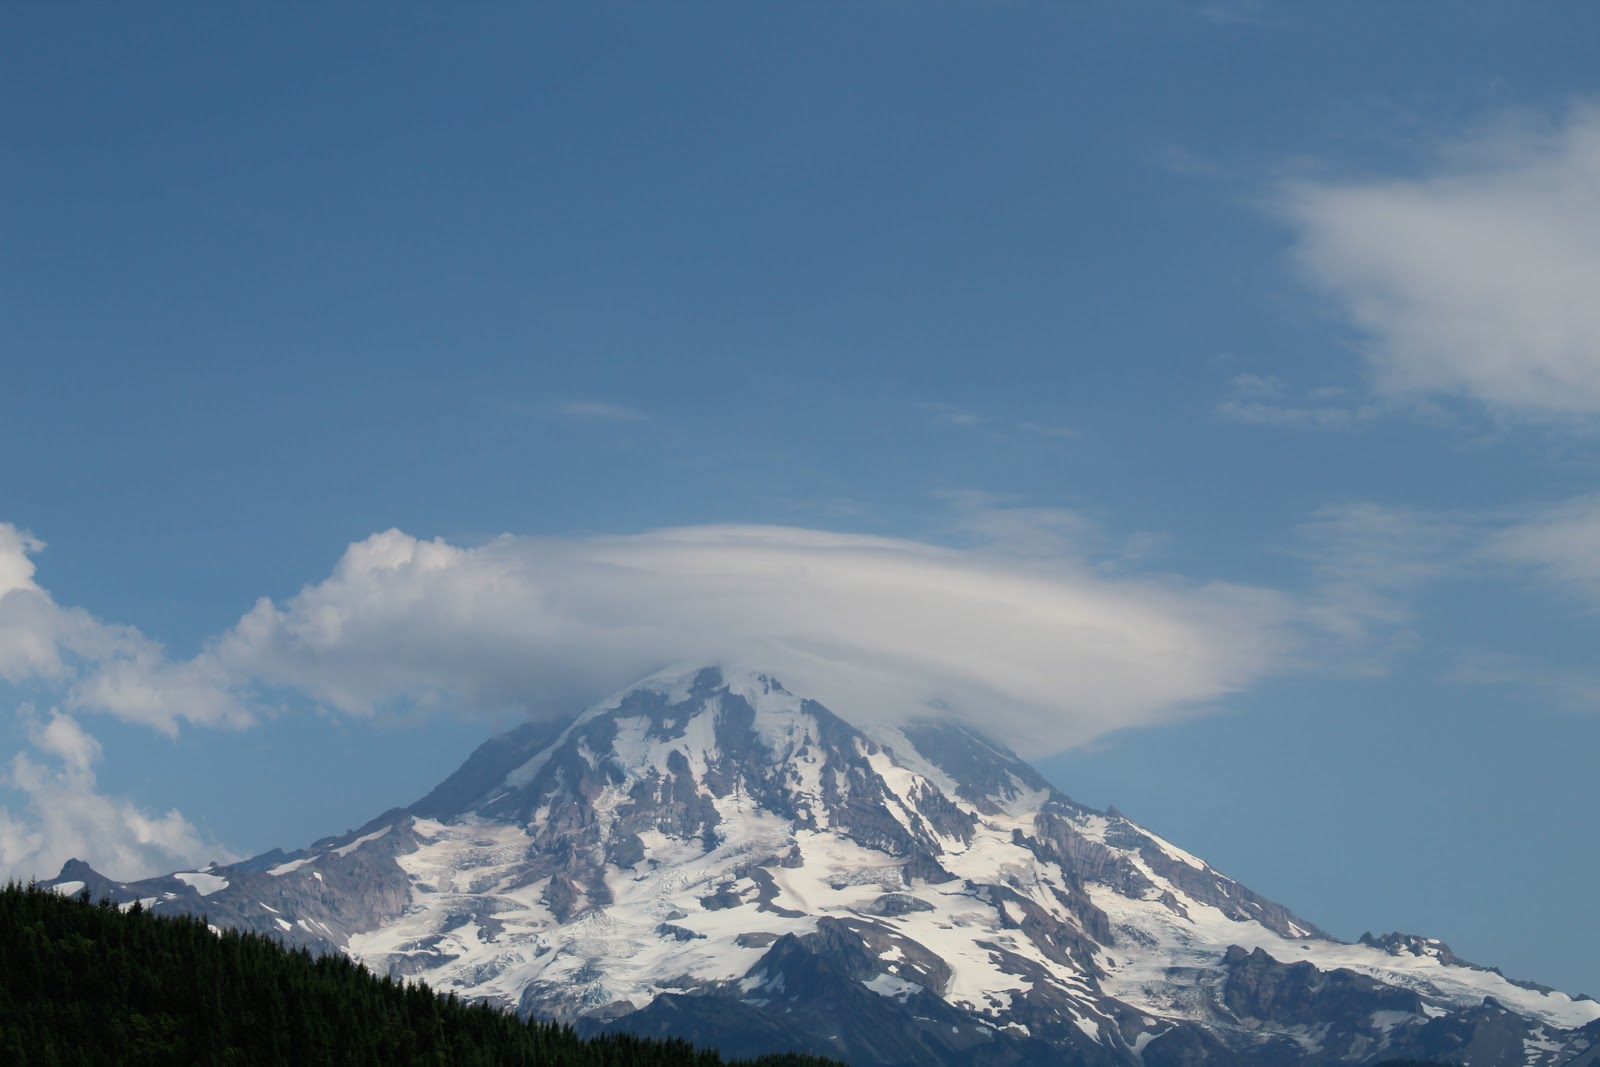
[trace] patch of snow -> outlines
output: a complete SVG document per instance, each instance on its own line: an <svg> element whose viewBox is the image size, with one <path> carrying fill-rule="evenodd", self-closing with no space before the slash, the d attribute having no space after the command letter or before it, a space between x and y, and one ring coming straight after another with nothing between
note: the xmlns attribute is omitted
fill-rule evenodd
<svg viewBox="0 0 1600 1067"><path fill-rule="evenodd" d="M924 986L883 972L870 980L863 980L862 984L881 996L902 1000L923 991Z"/></svg>
<svg viewBox="0 0 1600 1067"><path fill-rule="evenodd" d="M377 973L397 973L470 998L515 1008L529 989L551 991L582 1012L624 1002L643 1008L661 992L698 983L729 983L758 999L781 991L781 977L750 973L777 937L812 933L827 915L859 922L886 890L914 897L929 909L872 918L879 957L896 971L863 983L881 995L901 999L921 990L908 963L930 952L950 968L942 997L1007 1029L1007 1011L1037 981L1047 981L1075 1004L1076 1025L1096 1042L1104 1040L1094 979L1043 950L1017 925L1039 911L1078 931L1080 922L1061 898L1074 878L1058 864L1039 859L1016 835L1032 836L1051 791L1022 789L998 814L978 813L899 731L879 727L874 738L890 750L863 757L890 790L887 810L909 833L934 834L915 803L924 791L938 791L976 821L971 840L940 837L940 861L956 878L940 884L906 880L905 860L865 846L829 824L815 718L756 672L724 671L724 683L755 708L755 731L785 775L783 784L797 809L816 819L812 830L763 809L742 787L719 799L697 783L719 815L715 842L642 830L643 859L628 869L604 868L607 903L560 924L542 901L549 882L526 873L531 836L523 826L471 816L448 824L418 818L413 825L420 847L396 860L410 882L411 898L403 914L376 930L350 935L346 950ZM1580 1021L1600 1016L1600 1005L1520 990L1490 973L1447 968L1431 957L1392 958L1376 950L1320 940L1298 926L1288 940L1254 922L1236 922L1156 876L1135 849L1105 845L1153 883L1148 900L1131 900L1091 878L1088 891L1119 934L1115 954L1102 954L1105 991L1147 1011L1145 1031L1130 1038L1136 1054L1168 1030L1168 1019L1207 1019L1205 981L1230 945L1262 949L1286 963L1306 959L1319 968L1347 967L1418 992L1429 1017L1492 995L1526 1013ZM607 781L592 801L603 837L627 805L637 778L665 770L668 754L681 751L698 779L716 758L720 697L681 711L682 738L651 739L647 717L619 715L614 748L591 756L614 760L622 781ZM658 674L650 685L673 703L686 702L698 668ZM1086 811L1069 815L1079 833L1103 845L1113 819ZM1172 859L1204 872L1210 866L1152 834L1147 836ZM709 909L700 900L727 888L742 904ZM1386 1031L1414 1015L1377 1012L1373 1024ZM1284 1034L1310 1049L1322 1032L1302 1027ZM758 906L753 867L769 886L772 909ZM579 722L616 709L621 695L586 712ZM798 867L771 863L793 851ZM1158 899L1170 891L1179 911Z"/></svg>
<svg viewBox="0 0 1600 1067"><path fill-rule="evenodd" d="M1420 1018L1411 1012L1395 1010L1379 1010L1373 1012L1370 1017L1372 1025L1381 1032L1386 1033L1395 1027Z"/></svg>
<svg viewBox="0 0 1600 1067"><path fill-rule="evenodd" d="M1142 827L1138 827L1139 832L1143 834L1156 844L1159 849L1171 858L1180 861L1197 870L1205 871L1210 869L1208 865L1198 858Z"/></svg>
<svg viewBox="0 0 1600 1067"><path fill-rule="evenodd" d="M360 837L346 845L332 850L333 855L343 857L367 843L385 836L394 827L386 826L379 830Z"/></svg>
<svg viewBox="0 0 1600 1067"><path fill-rule="evenodd" d="M785 988L785 980L782 974L773 975L769 976L764 970L753 975L747 976L739 981L738 987L742 993L748 994L758 991L773 993L782 993Z"/></svg>
<svg viewBox="0 0 1600 1067"><path fill-rule="evenodd" d="M1525 1053L1531 1061L1536 1053L1551 1053L1561 1051L1563 1046L1560 1042L1550 1040L1546 1031L1542 1027L1529 1034L1524 1040Z"/></svg>
<svg viewBox="0 0 1600 1067"><path fill-rule="evenodd" d="M704 664L677 663L656 672L637 684L620 691L596 706L600 711L617 708L624 697L636 689L647 689L663 696L669 704L681 704L689 698L694 682L703 668Z"/></svg>
<svg viewBox="0 0 1600 1067"><path fill-rule="evenodd" d="M1283 963L1306 961L1326 972L1343 967L1417 993L1424 998L1424 1011L1431 1017L1480 1004L1489 995L1521 1014L1564 1028L1576 1028L1600 1017L1600 1002L1575 1001L1563 993L1546 994L1516 986L1496 973L1443 964L1434 956L1392 955L1370 946L1304 938L1286 939L1256 922L1230 919L1222 911L1171 890L1188 912L1187 919L1155 900L1131 900L1107 886L1090 884L1090 897L1107 915L1113 928L1128 931L1102 985L1107 993L1154 1014L1202 1021L1206 1010L1187 983L1175 981L1167 974L1171 968L1213 969L1231 944L1249 951L1259 948ZM1141 870L1162 889L1170 886L1141 866Z"/></svg>
<svg viewBox="0 0 1600 1067"><path fill-rule="evenodd" d="M223 877L204 872L178 872L173 876L196 890L199 895L203 897L228 888L229 882Z"/></svg>
<svg viewBox="0 0 1600 1067"><path fill-rule="evenodd" d="M65 896L72 896L81 892L85 887L84 881L75 881L60 882L53 887L53 890L60 895Z"/></svg>
<svg viewBox="0 0 1600 1067"><path fill-rule="evenodd" d="M872 724L865 731L872 739L891 751L895 762L935 785L945 796L953 798L957 797L958 783L941 769L924 757L902 730L886 724Z"/></svg>
<svg viewBox="0 0 1600 1067"><path fill-rule="evenodd" d="M266 872L272 876L283 876L315 861L319 857L310 856L284 863L270 869Z"/></svg>

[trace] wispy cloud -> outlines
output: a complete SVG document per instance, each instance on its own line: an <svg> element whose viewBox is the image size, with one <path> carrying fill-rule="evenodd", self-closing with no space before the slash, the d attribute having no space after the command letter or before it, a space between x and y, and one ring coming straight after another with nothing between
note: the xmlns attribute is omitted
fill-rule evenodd
<svg viewBox="0 0 1600 1067"><path fill-rule="evenodd" d="M1025 433L1042 437L1066 439L1074 439L1082 437L1082 431L1072 426L1064 424L1044 423L1025 421L1017 427Z"/></svg>
<svg viewBox="0 0 1600 1067"><path fill-rule="evenodd" d="M1242 424L1313 430L1352 430L1370 423L1381 415L1384 408L1374 403L1356 403L1345 390L1321 388L1296 397L1292 395L1286 385L1276 377L1245 374L1234 377L1225 398L1215 407L1215 414L1225 421Z"/></svg>
<svg viewBox="0 0 1600 1067"><path fill-rule="evenodd" d="M1369 339L1364 349L1380 393L1387 397L1448 396L1476 401L1501 414L1544 419L1600 414L1600 251L1600 107L1586 105L1555 125L1524 116L1503 121L1491 133L1442 149L1434 165L1419 175L1394 178L1292 181L1281 188L1277 207L1298 233L1294 259L1308 281L1329 297Z"/></svg>
<svg viewBox="0 0 1600 1067"><path fill-rule="evenodd" d="M1227 172L1226 168L1196 151L1185 146L1177 144L1167 144L1156 149L1154 159L1156 165L1166 171L1175 174L1199 178L1216 178L1224 176Z"/></svg>
<svg viewBox="0 0 1600 1067"><path fill-rule="evenodd" d="M1485 550L1488 557L1531 569L1544 581L1588 599L1600 607L1600 494L1576 498L1537 510L1500 530L1488 539Z"/></svg>
<svg viewBox="0 0 1600 1067"><path fill-rule="evenodd" d="M1167 535L1150 532L1117 533L1101 518L1081 510L1062 507L1028 506L1011 497L972 489L944 489L933 494L951 509L948 531L967 544L982 548L987 554L1026 559L1072 559L1102 575L1120 574L1137 564L1145 564L1167 547Z"/></svg>
<svg viewBox="0 0 1600 1067"><path fill-rule="evenodd" d="M1193 8L1196 15L1205 21L1222 26L1265 26L1273 24L1264 0L1216 0L1216 2L1202 3Z"/></svg>
<svg viewBox="0 0 1600 1067"><path fill-rule="evenodd" d="M1459 655L1453 665L1444 673L1442 680L1452 684L1499 687L1535 691L1556 704L1577 711L1592 712L1600 708L1600 669L1550 665L1529 658L1487 649L1471 649Z"/></svg>
<svg viewBox="0 0 1600 1067"><path fill-rule="evenodd" d="M962 427L975 427L984 423L984 418L976 413L948 403L929 401L922 401L916 405L926 412L937 422L944 425Z"/></svg>
<svg viewBox="0 0 1600 1067"><path fill-rule="evenodd" d="M617 422L635 422L648 420L647 415L633 408L621 404L601 402L572 400L564 402L558 408L560 413L571 418Z"/></svg>
<svg viewBox="0 0 1600 1067"><path fill-rule="evenodd" d="M1298 528L1295 552L1310 567L1311 589L1303 598L1308 617L1329 634L1356 644L1406 642L1404 627L1412 621L1411 598L1421 586L1456 575L1472 551L1478 532L1466 518L1446 514L1385 506L1369 501L1353 501L1324 507Z"/></svg>
<svg viewBox="0 0 1600 1067"><path fill-rule="evenodd" d="M971 544L998 553L1025 558L1073 558L1085 560L1098 555L1107 538L1099 523L1082 512L1068 508L1022 506L1013 498L973 489L942 489L933 495L951 509L950 531Z"/></svg>
<svg viewBox="0 0 1600 1067"><path fill-rule="evenodd" d="M1390 507L1364 500L1325 507L1298 528L1294 553L1308 565L1310 582L1296 597L1309 623L1339 643L1345 661L1384 671L1391 656L1418 644L1414 606L1423 589L1448 584L1508 583L1528 589L1543 588L1600 610L1600 496L1584 496L1542 506L1459 512ZM1502 684L1524 684L1562 694L1565 702L1600 708L1600 673L1475 649L1446 680Z"/></svg>

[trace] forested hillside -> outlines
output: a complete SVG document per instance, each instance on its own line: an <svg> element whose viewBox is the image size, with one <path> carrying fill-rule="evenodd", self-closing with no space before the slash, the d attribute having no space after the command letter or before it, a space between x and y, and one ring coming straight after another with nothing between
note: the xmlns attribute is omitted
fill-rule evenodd
<svg viewBox="0 0 1600 1067"><path fill-rule="evenodd" d="M125 912L111 904L13 884L0 891L0 1063L20 1065L132 1064L439 1065L561 1065L565 1067L718 1067L728 1061L678 1041L659 1042L619 1034L585 1041L563 1026L523 1022L499 1011L373 975L342 956L313 957L307 950L292 951L265 935L212 931L202 919L153 917L135 905ZM827 1060L782 1054L753 1061L763 1067L826 1067Z"/></svg>

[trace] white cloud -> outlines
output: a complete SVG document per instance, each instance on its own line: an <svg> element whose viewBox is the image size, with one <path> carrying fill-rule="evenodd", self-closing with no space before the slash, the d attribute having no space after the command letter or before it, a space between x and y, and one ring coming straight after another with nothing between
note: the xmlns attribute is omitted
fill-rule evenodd
<svg viewBox="0 0 1600 1067"><path fill-rule="evenodd" d="M102 711L173 734L182 720L202 725L246 725L252 717L242 703L205 660L183 666L169 663L161 646L132 627L102 622L81 609L62 607L34 581L35 569L31 556L43 550L43 543L9 524L0 523L0 680L16 683L40 681L68 687L67 702L72 709Z"/></svg>
<svg viewBox="0 0 1600 1067"><path fill-rule="evenodd" d="M1114 730L1162 722L1226 696L1275 671L1382 671L1393 654L1416 643L1411 600L1427 583L1536 569L1600 594L1600 498L1571 502L1530 517L1428 513L1358 502L1325 508L1299 528L1295 553L1309 569L1298 594L1148 573L1151 534L1120 540L1079 511L1015 507L984 493L948 491L960 547L775 526L685 527L632 536L547 538L505 536L473 548L386 531L350 545L331 573L282 603L264 598L195 658L175 662L136 631L58 607L36 583L26 553L39 547L5 526L15 550L0 557L11 590L0 598L0 621L28 622L11 601L20 595L47 641L0 643L0 650L55 688L66 710L107 713L172 733L180 724L246 726L262 704L304 701L357 717L389 711L564 715L669 663L722 661L760 666L852 718L898 718L944 704L1015 744L1054 752ZM74 767L93 761L87 754L69 759L63 742L51 750Z"/></svg>
<svg viewBox="0 0 1600 1067"><path fill-rule="evenodd" d="M102 750L99 742L82 730L73 718L53 712L48 722L41 727L35 720L29 723L30 739L36 749L61 761L67 773L80 776L88 773L100 757Z"/></svg>
<svg viewBox="0 0 1600 1067"><path fill-rule="evenodd" d="M1268 589L1158 577L1111 578L1086 557L1085 544L1105 539L1072 512L999 507L992 498L957 493L962 531L978 544L964 549L787 527L688 527L620 537L536 538L506 536L473 548L386 531L350 545L329 576L279 604L265 598L191 660L175 662L143 634L58 605L36 581L31 555L43 546L9 526L0 526L0 659L9 680L56 692L68 712L101 712L172 733L181 725L246 725L262 700L309 700L342 713L366 716L386 709L565 715L668 664L735 663L760 666L855 721L895 720L941 706L1030 751L1059 750L1116 729L1159 722L1240 689L1281 663L1296 609ZM227 855L175 810L153 816L129 800L100 795L95 773L102 749L72 715L56 711L42 721L26 710L21 717L33 747L12 757L0 778L21 800L0 808L0 876L50 875L73 855L120 879Z"/></svg>
<svg viewBox="0 0 1600 1067"><path fill-rule="evenodd" d="M68 672L64 656L74 648L93 644L99 628L86 614L59 609L33 580L36 572L31 556L45 548L42 542L11 525L0 523L0 679L14 682L36 677L61 678Z"/></svg>
<svg viewBox="0 0 1600 1067"><path fill-rule="evenodd" d="M130 879L189 866L208 859L226 861L235 857L207 840L176 810L153 816L128 801L99 794L94 768L102 749L71 717L54 711L43 724L25 709L23 715L33 747L46 763L25 752L14 755L2 778L5 784L25 797L22 812L0 806L0 877L24 879L53 876L68 858L86 858L102 873L115 879Z"/></svg>
<svg viewBox="0 0 1600 1067"><path fill-rule="evenodd" d="M576 539L501 538L475 549L422 540L391 530L350 546L331 576L280 605L263 599L208 653L232 675L297 690L346 713L365 714L387 705L525 707L534 712L563 713L672 661L739 662L767 667L798 691L812 693L849 718L897 717L937 699L981 719L983 726L1012 740L1060 749L1120 727L1150 723L1238 689L1275 665L1290 608L1280 596L1257 588L1156 579L1109 581L1082 563L942 549L914 542L777 527L686 527L637 536Z"/></svg>
<svg viewBox="0 0 1600 1067"><path fill-rule="evenodd" d="M1553 129L1526 122L1505 124L1496 134L1454 148L1431 172L1413 177L1379 180L1294 182L1282 190L1280 209L1299 231L1296 259L1311 283L1333 297L1371 340L1365 349L1381 392L1392 398L1433 394L1469 398L1502 412L1544 418L1600 413L1600 218L1600 108L1575 109L1564 123Z"/></svg>
<svg viewBox="0 0 1600 1067"><path fill-rule="evenodd" d="M0 600L0 660L11 678L52 684L69 710L102 712L174 734L180 724L246 726L262 696L280 690L356 716L401 707L565 714L672 661L743 662L764 666L856 717L894 717L936 701L983 716L986 726L1012 739L1062 748L1119 727L1154 722L1242 687L1278 661L1292 608L1283 597L1262 589L1157 577L1113 578L1086 559L1085 543L1104 541L1093 525L1070 512L999 507L989 498L960 494L961 529L978 546L964 549L784 527L690 527L634 536L551 539L504 537L472 549L387 531L351 545L330 576L281 604L263 599L194 659L175 662L143 634L58 605L35 581L30 553L43 547L7 526L0 570L10 587Z"/></svg>
<svg viewBox="0 0 1600 1067"><path fill-rule="evenodd" d="M67 693L67 705L73 709L106 712L124 720L151 726L169 735L176 734L180 721L201 726L247 727L255 720L241 679L228 678L211 657L205 655L186 663L169 663L160 647L152 642L142 642L124 654L101 661L85 672Z"/></svg>
<svg viewBox="0 0 1600 1067"><path fill-rule="evenodd" d="M1540 510L1496 533L1487 543L1487 554L1497 559L1532 568L1546 578L1587 597L1600 601L1600 495L1577 498Z"/></svg>
<svg viewBox="0 0 1600 1067"><path fill-rule="evenodd" d="M9 524L0 524L0 597L17 590L37 589L32 580L36 568L28 556L43 549L43 544L30 535Z"/></svg>

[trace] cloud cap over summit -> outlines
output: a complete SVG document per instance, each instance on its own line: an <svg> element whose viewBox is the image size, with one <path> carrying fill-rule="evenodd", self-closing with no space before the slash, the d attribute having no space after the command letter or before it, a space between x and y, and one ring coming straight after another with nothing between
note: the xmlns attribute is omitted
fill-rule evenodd
<svg viewBox="0 0 1600 1067"><path fill-rule="evenodd" d="M389 705L516 707L557 714L672 661L742 662L761 665L863 719L927 712L929 704L980 717L986 728L1010 740L1063 748L1116 728L1152 722L1242 686L1274 663L1287 604L1278 594L1242 586L1104 577L1074 560L1022 560L901 540L770 526L707 526L669 529L635 536L561 539L505 536L473 549L388 530L351 545L329 577L280 604L262 598L207 654L231 677L299 690L338 710L361 715Z"/></svg>

